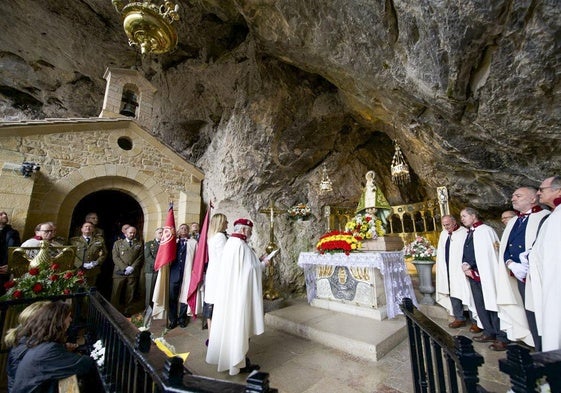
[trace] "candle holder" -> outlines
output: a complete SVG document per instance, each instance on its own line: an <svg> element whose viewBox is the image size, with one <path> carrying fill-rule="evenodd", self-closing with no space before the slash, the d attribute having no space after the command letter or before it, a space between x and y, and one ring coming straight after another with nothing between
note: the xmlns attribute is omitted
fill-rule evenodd
<svg viewBox="0 0 561 393"><path fill-rule="evenodd" d="M275 208L274 202L272 200L268 208L259 210L259 212L269 215L270 219L270 239L269 243L266 248L267 255L279 247L274 242L274 217L285 212L285 210ZM263 294L264 298L268 300L275 300L280 297L279 292L275 289L274 280L274 264L273 262L276 256L270 260L270 264L267 266L266 273L266 277L265 288Z"/></svg>

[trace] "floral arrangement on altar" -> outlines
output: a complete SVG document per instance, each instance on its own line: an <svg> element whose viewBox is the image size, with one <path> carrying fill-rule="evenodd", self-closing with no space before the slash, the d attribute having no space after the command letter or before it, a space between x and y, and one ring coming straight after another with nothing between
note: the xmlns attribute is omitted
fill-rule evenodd
<svg viewBox="0 0 561 393"><path fill-rule="evenodd" d="M415 260L424 260L428 261L432 260L436 255L436 251L435 247L431 244L429 240L421 236L417 236L414 241L406 245L403 251L406 258L411 258Z"/></svg>
<svg viewBox="0 0 561 393"><path fill-rule="evenodd" d="M359 250L362 245L359 239L355 238L352 233L348 232L335 231L331 231L321 236L315 248L322 254L326 252L332 253L333 252L343 252L348 255L350 252Z"/></svg>
<svg viewBox="0 0 561 393"><path fill-rule="evenodd" d="M70 270L66 271L60 271L60 266L56 263L49 263L30 268L28 272L21 276L5 283L4 286L7 292L0 299L1 300L7 300L25 298L45 297L56 295L67 295L77 291L80 288L85 288L86 284L84 278L84 274L82 270L74 271Z"/></svg>
<svg viewBox="0 0 561 393"><path fill-rule="evenodd" d="M304 219L311 215L311 209L304 203L300 203L291 207L287 210L289 217L297 219Z"/></svg>
<svg viewBox="0 0 561 393"><path fill-rule="evenodd" d="M345 226L345 230L352 233L354 237L360 240L365 240L376 239L385 235L385 231L381 220L372 214L367 213L365 214L359 214L354 217L351 221L347 222Z"/></svg>

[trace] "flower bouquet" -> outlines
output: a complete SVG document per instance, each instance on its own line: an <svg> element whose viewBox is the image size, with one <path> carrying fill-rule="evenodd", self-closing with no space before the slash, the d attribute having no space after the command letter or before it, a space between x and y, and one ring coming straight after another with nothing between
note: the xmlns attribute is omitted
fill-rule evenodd
<svg viewBox="0 0 561 393"><path fill-rule="evenodd" d="M421 236L417 236L414 241L406 245L403 251L406 258L411 258L414 260L419 260L432 261L436 255L436 251L435 247L431 244L429 240Z"/></svg>
<svg viewBox="0 0 561 393"><path fill-rule="evenodd" d="M361 242L356 238L350 232L332 231L321 236L316 246L317 250L322 254L326 252L332 253L335 252L343 252L348 255L350 252L354 251L359 250L361 246Z"/></svg>
<svg viewBox="0 0 561 393"><path fill-rule="evenodd" d="M354 237L360 240L365 240L376 239L385 235L385 231L381 220L372 214L367 213L365 214L359 214L354 217L351 221L347 222L345 226L345 230L352 233Z"/></svg>
<svg viewBox="0 0 561 393"><path fill-rule="evenodd" d="M298 204L291 207L287 210L289 217L296 219L304 219L311 215L311 210L307 205L303 203Z"/></svg>
<svg viewBox="0 0 561 393"><path fill-rule="evenodd" d="M23 276L16 278L5 283L4 286L7 292L0 299L1 300L7 300L25 298L45 297L56 295L67 295L76 291L80 288L85 288L86 284L84 278L84 274L82 270L74 271L70 270L61 272L58 263L49 263L30 268Z"/></svg>
<svg viewBox="0 0 561 393"><path fill-rule="evenodd" d="M98 368L102 369L104 367L105 359L105 348L103 344L102 340L97 340L93 345L93 347L90 353L90 357L95 360L96 364L97 364Z"/></svg>

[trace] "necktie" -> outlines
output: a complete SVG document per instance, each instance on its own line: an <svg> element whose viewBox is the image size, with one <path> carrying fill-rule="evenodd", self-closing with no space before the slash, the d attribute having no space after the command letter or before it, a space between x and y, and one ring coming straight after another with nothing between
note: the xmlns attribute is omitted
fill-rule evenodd
<svg viewBox="0 0 561 393"><path fill-rule="evenodd" d="M474 230L473 229L469 229L467 235L466 240L465 242L466 246L473 241L473 234Z"/></svg>
<svg viewBox="0 0 561 393"><path fill-rule="evenodd" d="M450 246L452 233L449 233L445 245L445 259L447 265L449 262Z"/></svg>
<svg viewBox="0 0 561 393"><path fill-rule="evenodd" d="M132 242L133 244L132 240L129 240L128 242L130 247L132 247Z"/></svg>
<svg viewBox="0 0 561 393"><path fill-rule="evenodd" d="M87 244L89 245L90 241L90 238L88 237L85 238Z"/></svg>

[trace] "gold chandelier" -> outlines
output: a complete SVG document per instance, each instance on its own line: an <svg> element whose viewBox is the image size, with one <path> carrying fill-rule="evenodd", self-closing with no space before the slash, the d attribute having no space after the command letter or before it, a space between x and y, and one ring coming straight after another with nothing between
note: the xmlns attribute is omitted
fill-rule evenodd
<svg viewBox="0 0 561 393"><path fill-rule="evenodd" d="M147 53L160 54L168 52L176 47L178 40L178 36L172 24L175 21L179 20L179 5L175 4L171 1L166 1L160 5L156 5L150 0L142 2L131 2L127 0L126 6L122 0L111 0L114 7L122 16L124 30L128 37L130 46L138 46L143 55Z"/></svg>
<svg viewBox="0 0 561 393"><path fill-rule="evenodd" d="M405 159L396 140L395 145L395 150L390 170L391 170L392 181L396 184L400 186L410 182L410 172L409 167L405 160Z"/></svg>

